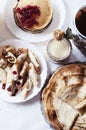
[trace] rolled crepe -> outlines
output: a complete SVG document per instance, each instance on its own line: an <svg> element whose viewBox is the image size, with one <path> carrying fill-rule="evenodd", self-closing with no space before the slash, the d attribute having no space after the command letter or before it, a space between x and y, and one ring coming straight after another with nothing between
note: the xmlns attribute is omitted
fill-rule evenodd
<svg viewBox="0 0 86 130"><path fill-rule="evenodd" d="M31 92L33 84L32 86L32 82L30 78L25 82L25 83L22 88L21 95L22 99L24 99L28 96L29 92Z"/></svg>
<svg viewBox="0 0 86 130"><path fill-rule="evenodd" d="M33 86L38 86L39 78L39 76L35 69L33 64L31 63L30 62L29 67L30 67L29 74L30 79L32 80Z"/></svg>

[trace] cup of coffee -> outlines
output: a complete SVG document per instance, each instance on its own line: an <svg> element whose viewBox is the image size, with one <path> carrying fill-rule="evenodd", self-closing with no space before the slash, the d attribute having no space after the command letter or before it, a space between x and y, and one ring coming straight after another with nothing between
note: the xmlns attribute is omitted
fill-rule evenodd
<svg viewBox="0 0 86 130"><path fill-rule="evenodd" d="M80 37L85 39L86 41L86 5L85 5L79 9L76 13L74 19L74 23L75 29L77 33Z"/></svg>

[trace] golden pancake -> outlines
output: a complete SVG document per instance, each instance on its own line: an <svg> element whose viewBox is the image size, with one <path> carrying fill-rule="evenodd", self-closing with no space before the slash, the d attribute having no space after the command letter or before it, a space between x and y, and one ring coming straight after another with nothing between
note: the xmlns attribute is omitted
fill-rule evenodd
<svg viewBox="0 0 86 130"><path fill-rule="evenodd" d="M56 70L50 79L47 85L44 89L42 93L42 99L44 110L45 113L47 118L52 126L57 130L85 130L86 128L86 118L85 120L86 114L86 65L82 64L69 64L71 65L66 65Z"/></svg>
<svg viewBox="0 0 86 130"><path fill-rule="evenodd" d="M41 31L48 26L52 19L52 8L51 1L49 0L20 0L17 4L15 8L14 9L14 16L16 24L22 29L25 30L35 32Z"/></svg>

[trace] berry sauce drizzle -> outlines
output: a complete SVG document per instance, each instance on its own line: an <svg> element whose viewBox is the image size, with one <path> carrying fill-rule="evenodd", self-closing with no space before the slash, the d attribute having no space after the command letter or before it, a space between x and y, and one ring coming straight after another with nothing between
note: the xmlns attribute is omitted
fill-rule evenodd
<svg viewBox="0 0 86 130"><path fill-rule="evenodd" d="M18 17L20 22L21 22L22 25L27 27L28 28L32 27L34 25L38 25L38 23L37 19L40 15L40 12L39 7L35 6L27 5L29 6L27 6L23 8L22 9L18 7L16 10L17 13L19 17Z"/></svg>

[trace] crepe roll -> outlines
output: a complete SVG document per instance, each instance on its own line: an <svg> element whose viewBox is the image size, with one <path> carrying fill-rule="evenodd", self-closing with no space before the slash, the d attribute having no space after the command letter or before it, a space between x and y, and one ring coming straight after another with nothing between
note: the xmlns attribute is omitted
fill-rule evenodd
<svg viewBox="0 0 86 130"><path fill-rule="evenodd" d="M25 61L27 57L27 51L21 51L21 52L18 56L15 63L13 64L12 69L12 74L14 78L14 80L17 80L20 72Z"/></svg>
<svg viewBox="0 0 86 130"><path fill-rule="evenodd" d="M24 83L24 84L22 88L21 95L22 99L24 99L28 96L29 92L31 92L33 84L32 86L32 82L30 78Z"/></svg>
<svg viewBox="0 0 86 130"><path fill-rule="evenodd" d="M33 84L33 86L38 86L39 78L39 76L35 69L33 64L31 62L29 65L30 69L29 70L29 76Z"/></svg>
<svg viewBox="0 0 86 130"><path fill-rule="evenodd" d="M7 46L3 46L1 47L2 51L2 55L4 56L9 52L13 53L15 56L16 52L15 47L11 45L5 45Z"/></svg>
<svg viewBox="0 0 86 130"><path fill-rule="evenodd" d="M8 66L6 69L7 75L6 85L6 89L10 96L11 95L12 95L14 91L16 86L14 84L15 81L12 73L12 68Z"/></svg>
<svg viewBox="0 0 86 130"><path fill-rule="evenodd" d="M1 68L0 69L0 82L2 83L6 83L7 78L7 74L5 70Z"/></svg>
<svg viewBox="0 0 86 130"><path fill-rule="evenodd" d="M34 53L30 50L29 50L28 54L29 52L29 57L31 61L35 67L35 68L38 74L39 73L41 72L41 68L38 60Z"/></svg>
<svg viewBox="0 0 86 130"><path fill-rule="evenodd" d="M17 82L16 82L18 87L22 87L23 83L24 85L25 80L27 80L27 76L29 67L29 65L27 61L26 62L25 61L21 71L20 70L20 74L19 74Z"/></svg>
<svg viewBox="0 0 86 130"><path fill-rule="evenodd" d="M12 53L10 52L9 51L5 57L7 59L8 63L12 63L12 64L16 62L16 60L17 60L15 55Z"/></svg>
<svg viewBox="0 0 86 130"><path fill-rule="evenodd" d="M5 59L1 58L0 61L0 66L1 68L5 68L7 65L7 61Z"/></svg>

